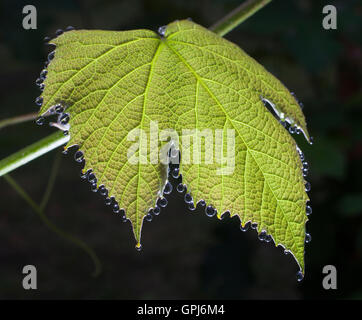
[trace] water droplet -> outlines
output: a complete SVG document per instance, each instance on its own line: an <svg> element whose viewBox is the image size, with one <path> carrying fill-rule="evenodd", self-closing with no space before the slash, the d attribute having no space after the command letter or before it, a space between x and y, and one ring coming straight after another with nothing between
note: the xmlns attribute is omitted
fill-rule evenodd
<svg viewBox="0 0 362 320"><path fill-rule="evenodd" d="M179 168L174 168L171 173L172 177L176 179L177 178L179 177Z"/></svg>
<svg viewBox="0 0 362 320"><path fill-rule="evenodd" d="M135 247L137 251L141 251L142 250L142 246L139 242L138 245L137 243Z"/></svg>
<svg viewBox="0 0 362 320"><path fill-rule="evenodd" d="M66 131L63 131L63 135L65 136L69 135L69 131L68 130L64 130Z"/></svg>
<svg viewBox="0 0 362 320"><path fill-rule="evenodd" d="M265 230L261 231L261 232L258 236L259 240L261 241L265 241L267 234Z"/></svg>
<svg viewBox="0 0 362 320"><path fill-rule="evenodd" d="M301 102L299 102L299 105L302 110L304 108L304 104Z"/></svg>
<svg viewBox="0 0 362 320"><path fill-rule="evenodd" d="M47 36L42 40L46 43L48 43L51 39L51 37Z"/></svg>
<svg viewBox="0 0 362 320"><path fill-rule="evenodd" d="M289 255L290 251L289 253L289 250L284 250L284 254L287 255Z"/></svg>
<svg viewBox="0 0 362 320"><path fill-rule="evenodd" d="M270 243L272 239L271 235L266 235L265 240L265 242Z"/></svg>
<svg viewBox="0 0 362 320"><path fill-rule="evenodd" d="M37 84L35 85L41 86L39 85L43 84L43 80L45 80L41 78L37 78L35 82Z"/></svg>
<svg viewBox="0 0 362 320"><path fill-rule="evenodd" d="M291 134L295 134L296 132L296 127L292 126L289 127L289 131Z"/></svg>
<svg viewBox="0 0 362 320"><path fill-rule="evenodd" d="M55 33L56 35L57 36L58 36L64 33L65 32L61 29L57 29Z"/></svg>
<svg viewBox="0 0 362 320"><path fill-rule="evenodd" d="M303 169L309 170L307 169L309 169L309 165L308 162L305 161L301 164L303 164Z"/></svg>
<svg viewBox="0 0 362 320"><path fill-rule="evenodd" d="M54 58L55 54L55 51L53 51L49 53L48 56L48 61L50 61Z"/></svg>
<svg viewBox="0 0 362 320"><path fill-rule="evenodd" d="M179 193L181 193L185 191L185 186L181 183L177 185L177 188L176 188Z"/></svg>
<svg viewBox="0 0 362 320"><path fill-rule="evenodd" d="M304 277L302 272L300 271L298 271L296 275L297 281L300 282L302 281Z"/></svg>
<svg viewBox="0 0 362 320"><path fill-rule="evenodd" d="M64 109L60 104L57 104L54 108L56 113L59 114L63 113Z"/></svg>
<svg viewBox="0 0 362 320"><path fill-rule="evenodd" d="M242 223L240 226L240 230L244 232L245 232L249 229L250 225L250 224L248 221L243 228Z"/></svg>
<svg viewBox="0 0 362 320"><path fill-rule="evenodd" d="M62 152L62 154L67 155L68 153L68 149L64 149Z"/></svg>
<svg viewBox="0 0 362 320"><path fill-rule="evenodd" d="M76 29L72 26L67 26L69 27L65 27L67 28L64 30L69 31Z"/></svg>
<svg viewBox="0 0 362 320"><path fill-rule="evenodd" d="M306 207L306 213L308 216L312 214L312 207L308 205Z"/></svg>
<svg viewBox="0 0 362 320"><path fill-rule="evenodd" d="M105 200L105 203L107 206L111 204L112 203L112 199L107 197Z"/></svg>
<svg viewBox="0 0 362 320"><path fill-rule="evenodd" d="M313 145L314 142L314 138L311 136L309 141L310 145Z"/></svg>
<svg viewBox="0 0 362 320"><path fill-rule="evenodd" d="M61 115L59 120L61 124L65 125L66 124L68 123L70 118L69 119L69 114L65 113Z"/></svg>
<svg viewBox="0 0 362 320"><path fill-rule="evenodd" d="M166 207L168 203L167 199L165 198L160 198L158 201L158 205L161 207Z"/></svg>
<svg viewBox="0 0 362 320"><path fill-rule="evenodd" d="M184 201L187 203L191 203L193 200L192 196L188 193L186 193L184 197Z"/></svg>
<svg viewBox="0 0 362 320"><path fill-rule="evenodd" d="M196 208L193 202L189 202L191 203L188 203L188 209L191 211L195 211L196 209Z"/></svg>
<svg viewBox="0 0 362 320"><path fill-rule="evenodd" d="M38 117L36 120L36 124L39 125L43 125L45 121L45 118L43 117Z"/></svg>
<svg viewBox="0 0 362 320"><path fill-rule="evenodd" d="M221 220L223 220L229 217L230 217L230 211L225 211L221 216Z"/></svg>
<svg viewBox="0 0 362 320"><path fill-rule="evenodd" d="M42 106L43 101L43 97L37 97L35 101L35 102L38 106Z"/></svg>
<svg viewBox="0 0 362 320"><path fill-rule="evenodd" d="M88 181L91 183L96 183L97 181L96 177L94 173L90 172L88 175Z"/></svg>
<svg viewBox="0 0 362 320"><path fill-rule="evenodd" d="M300 135L301 131L298 127L296 130L296 134L299 135Z"/></svg>
<svg viewBox="0 0 362 320"><path fill-rule="evenodd" d="M84 159L84 157L83 152L78 150L78 151L75 152L74 157L75 161L79 163L83 161Z"/></svg>
<svg viewBox="0 0 362 320"><path fill-rule="evenodd" d="M308 182L306 182L305 185L305 191L308 192L311 190L311 184Z"/></svg>
<svg viewBox="0 0 362 320"><path fill-rule="evenodd" d="M251 228L255 230L257 227L257 223L252 223L251 226Z"/></svg>
<svg viewBox="0 0 362 320"><path fill-rule="evenodd" d="M112 207L113 212L115 213L119 213L120 211L120 209L118 203L114 203Z"/></svg>
<svg viewBox="0 0 362 320"><path fill-rule="evenodd" d="M96 182L95 182L91 184L91 191L93 192L97 192L98 191L97 184Z"/></svg>
<svg viewBox="0 0 362 320"><path fill-rule="evenodd" d="M299 150L298 152L301 160L302 161L306 160L305 159L304 153L303 152Z"/></svg>
<svg viewBox="0 0 362 320"><path fill-rule="evenodd" d="M149 212L145 217L146 221L151 222L153 218L153 215Z"/></svg>
<svg viewBox="0 0 362 320"><path fill-rule="evenodd" d="M124 210L122 209L121 208L120 213L121 221L123 222L127 222L127 218Z"/></svg>
<svg viewBox="0 0 362 320"><path fill-rule="evenodd" d="M40 74L40 78L41 78L45 79L48 72L46 69L43 69Z"/></svg>
<svg viewBox="0 0 362 320"><path fill-rule="evenodd" d="M156 206L155 207L153 210L153 214L157 216L159 215L161 210L160 207Z"/></svg>
<svg viewBox="0 0 362 320"><path fill-rule="evenodd" d="M168 181L164 187L163 193L166 194L166 195L171 193L173 189L172 184Z"/></svg>
<svg viewBox="0 0 362 320"><path fill-rule="evenodd" d="M100 195L105 197L108 196L108 190L106 189L104 185L102 185L99 187L99 191Z"/></svg>
<svg viewBox="0 0 362 320"><path fill-rule="evenodd" d="M312 239L311 235L308 233L306 233L305 238L305 243L310 243Z"/></svg>
<svg viewBox="0 0 362 320"><path fill-rule="evenodd" d="M205 212L208 217L212 217L216 214L216 210L210 205L206 207Z"/></svg>
<svg viewBox="0 0 362 320"><path fill-rule="evenodd" d="M206 206L206 202L204 200L200 200L198 203L201 207L205 207Z"/></svg>
<svg viewBox="0 0 362 320"><path fill-rule="evenodd" d="M158 31L159 35L163 37L165 34L167 26L162 26L158 28Z"/></svg>
<svg viewBox="0 0 362 320"><path fill-rule="evenodd" d="M41 91L42 93L45 88L45 84L41 83L39 86L40 91Z"/></svg>
<svg viewBox="0 0 362 320"><path fill-rule="evenodd" d="M304 169L302 170L303 174L303 177L307 177L308 173L308 169Z"/></svg>

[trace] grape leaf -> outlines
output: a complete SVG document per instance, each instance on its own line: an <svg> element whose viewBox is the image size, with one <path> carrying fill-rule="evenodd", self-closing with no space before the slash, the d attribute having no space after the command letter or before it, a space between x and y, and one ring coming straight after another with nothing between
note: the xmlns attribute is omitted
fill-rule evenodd
<svg viewBox="0 0 362 320"><path fill-rule="evenodd" d="M54 113L54 106L60 103L70 117L69 124L70 139L65 149L76 144L83 153L86 161L83 172L92 169L97 179L97 187L103 185L125 211L132 224L137 245L140 246L142 222L145 216L163 194L167 178L168 164L151 163L149 154L143 152L148 145L152 123L157 121L159 133L167 129L174 129L180 137L185 137L185 129L198 130L219 129L222 133L221 149L215 152L214 157L222 157L227 147L228 132L234 132L235 169L227 174L218 174L218 170L229 169L228 163L185 162L185 155L181 154L180 172L194 202L203 200L217 210L219 219L225 211L240 218L242 228L249 222L256 223L258 231L263 237L265 232L271 236L276 245L280 245L293 254L302 272L304 273L304 249L307 195L302 170L302 164L295 141L280 122L286 122L304 133L305 137L309 140L305 119L296 99L283 84L237 46L197 24L187 20L173 22L164 28L160 34L147 30L121 31L75 30L66 32L49 42L56 45L55 54L51 53L44 90L41 99L40 115L45 116ZM139 133L139 147L133 154L134 159L145 160L132 163L127 156L134 143L127 134L136 128L142 129ZM181 139L180 150L194 152L195 144ZM163 148L169 141L157 141L156 147ZM208 149L204 144L201 149L201 160ZM273 108L273 113L263 105Z"/></svg>

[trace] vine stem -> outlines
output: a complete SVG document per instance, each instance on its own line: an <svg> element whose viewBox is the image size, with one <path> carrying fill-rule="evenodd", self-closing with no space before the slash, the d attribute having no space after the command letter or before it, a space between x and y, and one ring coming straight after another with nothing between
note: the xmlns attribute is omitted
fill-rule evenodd
<svg viewBox="0 0 362 320"><path fill-rule="evenodd" d="M0 161L0 177L18 168L56 148L68 142L70 136L64 136L62 132L58 131L27 147L7 157Z"/></svg>
<svg viewBox="0 0 362 320"><path fill-rule="evenodd" d="M6 119L0 121L0 129L1 129L8 126L17 124L36 119L37 115L37 113L29 113L31 114L27 114L14 117Z"/></svg>
<svg viewBox="0 0 362 320"><path fill-rule="evenodd" d="M232 30L247 19L249 17L255 13L266 5L273 0L249 0L244 2L238 7L232 11L227 15L215 24L208 29L221 36L223 36Z"/></svg>
<svg viewBox="0 0 362 320"><path fill-rule="evenodd" d="M8 175L4 175L5 180L7 181L28 204L37 214L42 221L49 229L57 234L61 237L72 243L80 248L86 252L90 257L95 265L95 269L92 274L95 278L100 274L101 270L101 265L99 259L95 253L86 243L79 239L63 231L53 224L44 213L43 210L25 191L12 177Z"/></svg>

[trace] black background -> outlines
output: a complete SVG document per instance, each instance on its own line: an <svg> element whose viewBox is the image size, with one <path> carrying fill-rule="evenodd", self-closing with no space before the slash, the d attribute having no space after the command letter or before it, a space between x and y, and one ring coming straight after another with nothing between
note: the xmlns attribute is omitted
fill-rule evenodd
<svg viewBox="0 0 362 320"><path fill-rule="evenodd" d="M83 240L95 250L102 262L103 272L97 279L91 276L94 265L86 254L47 229L32 210L4 180L0 180L0 299L27 298L112 299L309 299L362 298L362 192L361 188L362 166L362 9L360 1L289 1L275 0L225 37L240 46L282 81L303 102L309 130L316 140L311 147L298 136L298 143L304 151L311 168L308 178L312 185L311 198L314 211L306 227L314 239L306 247L306 276L302 284L296 281L297 266L292 257L284 255L281 248L259 242L255 231L240 232L238 218L220 220L207 218L201 210L192 213L188 211L181 195L174 192L169 196L169 204L153 222L144 224L141 253L135 250L130 224L125 224L104 205L101 197L90 192L89 186L79 178L79 168L71 155L63 156L58 149L17 170L11 174L37 202L42 198L55 157L60 154L62 158L56 184L46 209L47 216L58 226ZM171 1L159 0L148 1L144 0L120 1L111 0L71 1L7 1L0 2L0 119L37 111L34 99L40 94L35 83L49 50L43 43L43 38L69 25L79 28L118 30L145 28L154 30L176 19L191 17L194 21L207 27L214 23L240 3L234 0ZM0 159L36 141L54 131L46 126L39 127L30 122L0 130ZM38 291L27 291L22 288L22 267L27 264L34 264L38 271ZM322 7L333 3L338 9L338 30L323 30L322 25ZM38 30L22 29L22 7L27 4L34 4L38 11ZM329 264L335 265L338 271L338 289L326 291L322 286L322 267Z"/></svg>

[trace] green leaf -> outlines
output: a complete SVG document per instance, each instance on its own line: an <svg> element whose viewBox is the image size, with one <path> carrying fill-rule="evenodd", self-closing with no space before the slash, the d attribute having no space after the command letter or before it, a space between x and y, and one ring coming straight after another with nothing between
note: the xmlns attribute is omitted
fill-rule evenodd
<svg viewBox="0 0 362 320"><path fill-rule="evenodd" d="M304 273L304 245L306 216L305 208L308 197L305 191L301 162L295 141L268 109L264 106L263 101L270 104L279 118L299 128L309 140L304 116L296 100L280 82L237 46L195 23L186 20L169 23L163 36L149 30L141 30L117 32L113 31L83 30L66 32L52 41L56 46L55 56L49 65L40 115L51 115L54 105L61 102L70 116L70 140L66 147L78 145L86 160L84 171L92 169L98 180L98 186L104 185L125 210L128 219L132 222L135 238L140 246L142 222L148 211L162 194L167 178L167 166L159 162L150 164L150 154L153 148L166 146L167 141L159 141L145 155L142 147L149 147L152 122L158 122L158 133L173 128L181 138L185 137L185 129L221 129L223 141L214 158L222 157L227 152L228 130L235 134L235 169L227 174L218 174L219 169L231 169L227 163L212 162L186 163L184 150L194 152L195 143L180 142L181 157L180 172L195 203L202 199L217 209L219 219L225 210L240 217L242 227L249 221L258 224L258 232L264 230L272 236L276 245L281 245L293 254ZM139 137L140 145L134 156L149 162L132 164L126 156L134 143L126 137L135 128L143 129ZM201 150L201 160L205 156L207 149L203 143Z"/></svg>

